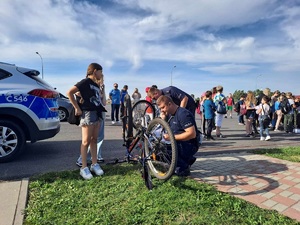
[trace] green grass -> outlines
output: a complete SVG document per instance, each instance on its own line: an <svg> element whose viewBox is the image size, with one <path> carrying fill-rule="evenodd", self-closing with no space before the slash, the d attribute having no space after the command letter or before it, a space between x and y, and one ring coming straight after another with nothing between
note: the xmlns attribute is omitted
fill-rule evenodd
<svg viewBox="0 0 300 225"><path fill-rule="evenodd" d="M296 146L294 147L288 147L280 148L266 149L251 151L251 153L258 154L263 154L272 157L289 161L294 162L300 162L300 147Z"/></svg>
<svg viewBox="0 0 300 225"><path fill-rule="evenodd" d="M300 224L274 211L261 209L254 205L245 201L217 191L213 186L190 179L182 178L175 176L165 182L153 179L154 187L153 191L148 191L139 172L141 165L124 164L110 165L103 166L105 175L85 182L79 175L79 170L55 173L50 173L31 179L29 186L29 199L25 214L24 224L77 224L116 224L120 225L129 224L207 224Z"/></svg>

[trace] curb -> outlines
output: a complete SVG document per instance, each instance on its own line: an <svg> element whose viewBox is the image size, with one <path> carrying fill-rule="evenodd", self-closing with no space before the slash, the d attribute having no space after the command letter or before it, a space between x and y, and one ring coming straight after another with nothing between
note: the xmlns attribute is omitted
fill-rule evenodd
<svg viewBox="0 0 300 225"><path fill-rule="evenodd" d="M28 198L28 190L29 178L25 178L21 180L19 195L16 209L15 216L14 220L13 225L21 225L23 224L24 216L24 211L26 207Z"/></svg>

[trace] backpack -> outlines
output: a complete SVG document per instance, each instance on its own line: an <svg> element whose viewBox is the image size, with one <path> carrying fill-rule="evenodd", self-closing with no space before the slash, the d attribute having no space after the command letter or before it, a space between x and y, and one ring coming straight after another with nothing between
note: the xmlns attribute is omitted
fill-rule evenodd
<svg viewBox="0 0 300 225"><path fill-rule="evenodd" d="M235 103L234 106L234 111L238 113L240 112L240 106L239 101Z"/></svg>
<svg viewBox="0 0 300 225"><path fill-rule="evenodd" d="M244 102L241 106L240 104L240 115L245 115L247 112L246 106Z"/></svg>
<svg viewBox="0 0 300 225"><path fill-rule="evenodd" d="M216 109L217 113L222 114L226 114L227 112L225 103L223 101L219 101L218 105L217 106L217 111Z"/></svg>
<svg viewBox="0 0 300 225"><path fill-rule="evenodd" d="M284 99L280 104L280 108L283 114L288 114L292 109L292 108L288 100L289 99Z"/></svg>

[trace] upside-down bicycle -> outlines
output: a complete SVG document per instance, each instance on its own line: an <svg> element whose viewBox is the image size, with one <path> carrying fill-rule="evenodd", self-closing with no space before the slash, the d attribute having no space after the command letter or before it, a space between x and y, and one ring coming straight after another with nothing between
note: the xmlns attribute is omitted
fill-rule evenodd
<svg viewBox="0 0 300 225"><path fill-rule="evenodd" d="M150 191L153 187L151 173L157 178L161 180L167 180L172 176L176 167L177 157L177 145L173 134L167 122L162 119L155 116L156 111L153 105L149 102L145 100L140 100L132 106L130 96L126 95L124 100L124 109L122 121L123 123L123 134L124 145L126 148L126 156L124 161L130 162L137 161L141 163L142 167L142 176L145 181L145 184ZM133 150L136 149L136 145L140 147L139 153L137 157L132 154ZM163 136L165 133L169 133L170 140L165 140Z"/></svg>

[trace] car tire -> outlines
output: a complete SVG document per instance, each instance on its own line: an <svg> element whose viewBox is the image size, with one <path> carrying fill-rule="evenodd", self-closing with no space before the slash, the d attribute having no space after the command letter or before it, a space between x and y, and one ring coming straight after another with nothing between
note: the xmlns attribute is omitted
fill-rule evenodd
<svg viewBox="0 0 300 225"><path fill-rule="evenodd" d="M65 108L61 108L61 106L58 110L59 116L60 121L62 122L63 121L67 121L68 116L68 112Z"/></svg>
<svg viewBox="0 0 300 225"><path fill-rule="evenodd" d="M20 126L13 122L8 120L0 120L0 163L14 160L24 149L25 148L26 140L24 132L20 127Z"/></svg>

